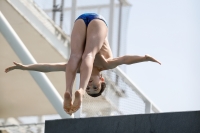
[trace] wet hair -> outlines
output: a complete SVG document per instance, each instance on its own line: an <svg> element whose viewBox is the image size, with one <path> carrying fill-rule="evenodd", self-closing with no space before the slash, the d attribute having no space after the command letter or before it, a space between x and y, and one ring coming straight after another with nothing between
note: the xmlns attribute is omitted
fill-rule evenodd
<svg viewBox="0 0 200 133"><path fill-rule="evenodd" d="M107 83L103 82L101 84L101 89L99 93L93 94L87 94L90 95L92 97L96 97L100 96L105 89L106 88L106 84Z"/></svg>

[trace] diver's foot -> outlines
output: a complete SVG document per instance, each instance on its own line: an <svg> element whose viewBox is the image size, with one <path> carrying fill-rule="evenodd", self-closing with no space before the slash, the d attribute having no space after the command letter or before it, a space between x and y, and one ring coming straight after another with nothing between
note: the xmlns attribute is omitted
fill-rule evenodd
<svg viewBox="0 0 200 133"><path fill-rule="evenodd" d="M69 92L66 91L64 95L64 98L63 107L66 113L67 113L71 115L72 114L71 111L72 102L72 98Z"/></svg>
<svg viewBox="0 0 200 133"><path fill-rule="evenodd" d="M75 94L75 99L72 106L71 110L73 113L77 111L80 107L82 102L82 98L84 94L82 90L81 91L80 89L76 91Z"/></svg>
<svg viewBox="0 0 200 133"><path fill-rule="evenodd" d="M161 63L152 57L148 55L145 55L145 59L146 61L150 61L155 62L161 65Z"/></svg>

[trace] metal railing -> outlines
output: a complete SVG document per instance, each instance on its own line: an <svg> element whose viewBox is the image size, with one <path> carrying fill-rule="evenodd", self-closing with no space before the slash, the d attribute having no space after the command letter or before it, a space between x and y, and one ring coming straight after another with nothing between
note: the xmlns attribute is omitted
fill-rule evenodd
<svg viewBox="0 0 200 133"><path fill-rule="evenodd" d="M8 3L20 13L22 17L23 17L49 42L65 59L68 59L68 57L70 53L69 48L70 50L70 37L63 32L46 14L43 10L38 7L33 0L7 0Z"/></svg>
<svg viewBox="0 0 200 133"><path fill-rule="evenodd" d="M132 90L133 91L144 101L145 105L145 113L151 113L152 111L156 113L162 112L161 111L147 96L140 90L142 89L138 89L140 88L136 86L130 78L128 78L128 77L121 69L117 67L118 68L113 69L112 71L113 71L122 78L123 78L123 80Z"/></svg>

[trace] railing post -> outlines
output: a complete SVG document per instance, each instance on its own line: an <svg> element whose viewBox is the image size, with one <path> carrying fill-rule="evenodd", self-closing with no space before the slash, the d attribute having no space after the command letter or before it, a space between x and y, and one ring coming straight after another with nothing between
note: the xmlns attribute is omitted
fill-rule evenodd
<svg viewBox="0 0 200 133"><path fill-rule="evenodd" d="M114 13L115 7L114 9L115 5L115 0L110 0L110 7L109 11L110 9L109 20L109 36L108 34L111 49L111 50L115 49L113 47L114 44L113 43L113 28L114 26L113 25L114 21L113 23L114 19Z"/></svg>
<svg viewBox="0 0 200 133"><path fill-rule="evenodd" d="M152 113L152 105L149 101L145 101L145 113L148 114L148 113Z"/></svg>
<svg viewBox="0 0 200 133"><path fill-rule="evenodd" d="M71 15L71 31L72 31L74 23L76 16L77 2L77 0L71 0L72 2Z"/></svg>
<svg viewBox="0 0 200 133"><path fill-rule="evenodd" d="M6 19L0 11L0 31L11 47L17 55L24 65L25 64L33 64L37 63L26 47L15 32ZM44 73L34 72L30 72L31 75L51 103L55 109L61 117L62 118L71 118L71 116L66 114L63 109L63 100L53 85Z"/></svg>
<svg viewBox="0 0 200 133"><path fill-rule="evenodd" d="M138 87L131 81L129 77L127 77L125 73L118 67L112 70L114 72L122 78L123 78L124 82L128 85L129 85L132 90L133 91L137 93L137 95L139 95L143 100L145 104L145 113L151 113L152 111L152 106L153 104L153 109L157 111L157 113L161 112L161 110L157 107L153 103Z"/></svg>

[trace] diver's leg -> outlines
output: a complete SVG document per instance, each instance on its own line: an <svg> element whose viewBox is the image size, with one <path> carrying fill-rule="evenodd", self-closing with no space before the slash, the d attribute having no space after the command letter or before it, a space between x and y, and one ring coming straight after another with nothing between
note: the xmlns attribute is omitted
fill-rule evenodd
<svg viewBox="0 0 200 133"><path fill-rule="evenodd" d="M86 88L90 78L93 67L93 63L95 58L95 55L98 53L102 46L104 42L107 35L108 30L106 24L101 20L97 19L93 19L89 24L87 30L86 44L84 52L82 58L82 60L80 68L80 85L79 90L75 92L75 100L72 106L72 110L74 111L78 110L81 104L83 95L84 95L85 91Z"/></svg>
<svg viewBox="0 0 200 133"><path fill-rule="evenodd" d="M74 24L74 25L71 36L71 52L70 57L66 66L66 71L65 69L66 75L66 91L64 95L64 102L63 107L67 113L71 113L68 111L70 111L72 103L72 97L71 99L72 93L72 89L76 74L77 70L80 65L81 59L84 49L85 45L86 33L86 26L83 20L82 19L78 19Z"/></svg>

